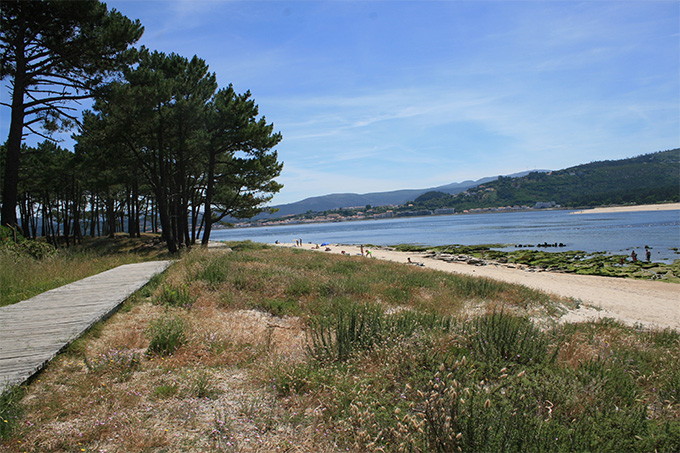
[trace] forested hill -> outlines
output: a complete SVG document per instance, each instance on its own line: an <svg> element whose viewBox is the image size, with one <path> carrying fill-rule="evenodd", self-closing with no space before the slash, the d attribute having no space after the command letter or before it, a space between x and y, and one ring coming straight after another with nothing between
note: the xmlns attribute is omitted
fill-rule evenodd
<svg viewBox="0 0 680 453"><path fill-rule="evenodd" d="M617 204L636 204L655 203L665 201L680 201L680 148L620 160L595 162L552 172L533 172L521 177L500 177L495 181L483 184L453 196L442 193L438 203L430 197L426 200L416 200L416 205L427 203L430 207L434 204L439 204L443 207L455 207L458 211L471 208L525 205L533 206L537 202L554 202L562 206L581 207Z"/></svg>

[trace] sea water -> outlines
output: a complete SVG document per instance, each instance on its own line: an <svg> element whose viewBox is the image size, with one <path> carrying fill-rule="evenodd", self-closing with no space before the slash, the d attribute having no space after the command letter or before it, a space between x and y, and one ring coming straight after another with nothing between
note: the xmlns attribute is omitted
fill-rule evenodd
<svg viewBox="0 0 680 453"><path fill-rule="evenodd" d="M389 245L404 244L427 245L451 245L505 244L504 250L514 250L517 245L532 245L534 249L539 244L564 244L564 247L540 249L550 251L581 250L587 252L603 252L629 255L634 249L640 259L645 259L645 246L651 247L652 261L669 262L680 258L680 210L662 211L577 214L567 210L536 211L475 214L463 214L371 220L223 229L213 230L210 240L249 240L266 243L291 242L302 239L304 243L320 244L324 243Z"/></svg>

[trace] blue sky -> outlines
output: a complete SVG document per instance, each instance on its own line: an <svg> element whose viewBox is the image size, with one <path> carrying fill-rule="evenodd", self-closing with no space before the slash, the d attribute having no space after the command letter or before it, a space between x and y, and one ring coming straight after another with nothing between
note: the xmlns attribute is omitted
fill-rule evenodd
<svg viewBox="0 0 680 453"><path fill-rule="evenodd" d="M623 158L680 146L680 1L652 1L283 1L120 0L105 2L132 19L139 18L146 30L140 43L151 49L204 58L216 74L221 88L232 82L238 92L250 90L262 113L284 136L277 149L285 167L279 181L285 185L272 204L290 203L312 196L344 192L361 193L436 186L471 179L534 169L557 169L598 160Z"/></svg>

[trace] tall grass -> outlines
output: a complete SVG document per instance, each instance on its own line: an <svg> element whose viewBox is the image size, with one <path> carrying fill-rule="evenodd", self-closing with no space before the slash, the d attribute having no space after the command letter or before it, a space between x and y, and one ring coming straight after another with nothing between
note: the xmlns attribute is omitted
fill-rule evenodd
<svg viewBox="0 0 680 453"><path fill-rule="evenodd" d="M669 351L646 347L637 360L619 364L620 358L626 356L633 337L643 341L645 334L622 326L604 324L604 328L624 337L610 344L617 349L609 358L594 356L572 367L557 359L560 344L554 344L552 353L547 344L561 336L560 330L541 332L528 319L505 313L494 313L439 331L428 331L434 335L424 346L422 337L383 337L380 346L349 355L342 363L316 360L284 370L274 369L276 388L283 395L302 395L321 387L327 389L321 397L327 410L326 426L354 426L351 439L337 439L343 446L361 451L513 451L675 451L680 443L680 423L677 419L678 401L660 388L672 388L678 368L665 363L667 353L677 357L677 345ZM654 363L653 385L644 381L637 368L644 360ZM660 411L650 417L650 407L658 407Z"/></svg>
<svg viewBox="0 0 680 453"><path fill-rule="evenodd" d="M542 363L547 359L546 355L549 341L546 335L534 325L532 321L525 317L511 316L501 311L482 316L476 319L470 325L470 334L473 352L484 361L492 363L514 362L520 364Z"/></svg>
<svg viewBox="0 0 680 453"><path fill-rule="evenodd" d="M0 407L16 421L0 445L11 451L73 451L106 449L124 451L204 451L380 451L391 452L506 451L677 451L680 444L680 334L675 330L652 331L629 327L613 321L559 325L542 320L540 329L527 314L550 315L552 302L546 295L525 288L374 260L238 243L228 253L194 249L147 288L104 324L99 334L86 337L75 351L50 365L19 402ZM179 303L180 289L192 297L192 304Z"/></svg>
<svg viewBox="0 0 680 453"><path fill-rule="evenodd" d="M390 315L386 314L380 306L373 304L365 304L356 303L350 300L342 299L334 301L329 312L311 317L308 321L309 340L309 353L314 359L324 361L341 361L350 358L353 353L368 351L390 339L413 335L416 331L439 332L448 331L451 326L451 318L442 316L435 313L420 313L409 311L404 311Z"/></svg>
<svg viewBox="0 0 680 453"><path fill-rule="evenodd" d="M59 249L38 259L31 253L19 253L5 245L0 244L0 307L27 299L43 292L103 271L125 264L167 257L164 250L150 245L151 238L133 239L120 236L112 240L104 240L104 238L88 238L80 245Z"/></svg>
<svg viewBox="0 0 680 453"><path fill-rule="evenodd" d="M151 322L148 329L148 335L150 339L150 343L147 349L147 353L152 354L156 354L162 356L172 354L178 350L182 345L186 343L187 338L186 331L186 323L182 318L175 316L165 316Z"/></svg>
<svg viewBox="0 0 680 453"><path fill-rule="evenodd" d="M0 395L0 441L10 437L16 427L20 422L24 411L21 400L26 392L20 387L16 387Z"/></svg>

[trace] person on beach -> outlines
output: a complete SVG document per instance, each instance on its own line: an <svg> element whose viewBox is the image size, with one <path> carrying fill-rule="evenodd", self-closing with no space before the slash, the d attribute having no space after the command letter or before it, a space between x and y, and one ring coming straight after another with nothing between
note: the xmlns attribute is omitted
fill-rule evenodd
<svg viewBox="0 0 680 453"><path fill-rule="evenodd" d="M637 255L634 250L631 253L631 258L633 262L637 262Z"/></svg>
<svg viewBox="0 0 680 453"><path fill-rule="evenodd" d="M651 258L651 252L649 248L648 247L644 247L646 248L646 261L649 262L650 262Z"/></svg>
<svg viewBox="0 0 680 453"><path fill-rule="evenodd" d="M364 254L364 250L363 245L364 244L360 245L360 250L362 257Z"/></svg>
<svg viewBox="0 0 680 453"><path fill-rule="evenodd" d="M372 254L370 250L366 249L365 254L366 257L372 257Z"/></svg>
<svg viewBox="0 0 680 453"><path fill-rule="evenodd" d="M424 267L424 264L422 263L417 262L413 262L409 256L407 259L408 264L411 264L419 266Z"/></svg>

